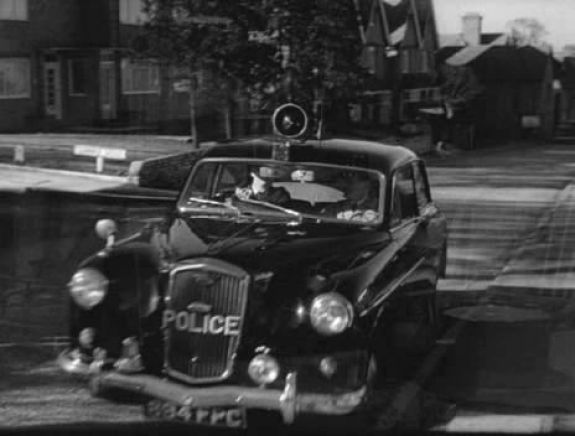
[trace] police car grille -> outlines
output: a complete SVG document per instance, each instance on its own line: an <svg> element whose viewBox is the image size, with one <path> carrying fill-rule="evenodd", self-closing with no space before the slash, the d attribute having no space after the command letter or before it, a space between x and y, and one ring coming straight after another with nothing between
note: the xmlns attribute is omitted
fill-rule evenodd
<svg viewBox="0 0 575 436"><path fill-rule="evenodd" d="M173 376L189 382L209 382L223 380L230 376L233 368L235 353L239 344L241 328L248 294L249 276L238 268L220 261L212 260L199 266L184 266L172 273L172 277L168 307L179 316L166 330L167 347L166 360L168 372ZM199 306L201 310L188 309L195 304ZM206 312L201 309L202 305L211 308Z"/></svg>

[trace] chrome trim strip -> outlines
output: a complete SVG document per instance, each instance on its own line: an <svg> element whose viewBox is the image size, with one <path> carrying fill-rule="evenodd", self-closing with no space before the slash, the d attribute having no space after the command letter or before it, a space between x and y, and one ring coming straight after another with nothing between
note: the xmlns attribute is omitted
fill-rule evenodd
<svg viewBox="0 0 575 436"><path fill-rule="evenodd" d="M336 394L315 394L307 393L297 394L297 374L293 372L287 374L283 390L238 386L191 387L178 384L172 381L148 375L125 375L111 372L97 375L94 379L101 387L112 387L131 391L180 405L198 408L207 407L238 406L253 409L275 410L281 413L284 423L289 424L293 423L297 415L304 412L326 415L345 415L359 407L364 402L366 390L365 386L353 391Z"/></svg>
<svg viewBox="0 0 575 436"><path fill-rule="evenodd" d="M170 297L176 275L183 271L197 270L202 271L210 271L233 277L239 280L239 285L237 291L244 293L242 304L239 310L241 315L239 329L240 333L235 340L235 344L228 348L227 365L225 370L219 377L204 377L198 378L187 375L171 367L168 360L170 349L169 345L170 334L169 336L170 329L166 327L164 333L165 344L164 366L166 373L172 377L188 383L199 384L205 384L227 380L233 373L233 366L235 362L236 352L241 340L241 333L243 329L250 282L250 277L248 273L242 269L232 264L217 259L209 258L199 258L182 262L175 267L169 274L168 297L165 299L169 306Z"/></svg>

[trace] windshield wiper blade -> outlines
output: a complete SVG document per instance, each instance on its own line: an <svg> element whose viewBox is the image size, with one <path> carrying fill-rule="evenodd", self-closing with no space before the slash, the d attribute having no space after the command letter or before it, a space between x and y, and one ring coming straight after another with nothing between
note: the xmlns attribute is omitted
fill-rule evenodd
<svg viewBox="0 0 575 436"><path fill-rule="evenodd" d="M292 216L296 219L296 223L293 225L298 225L302 223L303 218L301 213L292 209L287 208L268 202L250 199L237 198L240 202L244 202L249 204L253 204L258 206L262 206L281 212L286 215Z"/></svg>
<svg viewBox="0 0 575 436"><path fill-rule="evenodd" d="M239 208L229 203L224 203L213 200L203 199L202 198L190 197L187 201L188 203L192 202L197 203L201 205L208 206L214 206L220 208L224 208L233 212L237 215L238 219L242 214Z"/></svg>

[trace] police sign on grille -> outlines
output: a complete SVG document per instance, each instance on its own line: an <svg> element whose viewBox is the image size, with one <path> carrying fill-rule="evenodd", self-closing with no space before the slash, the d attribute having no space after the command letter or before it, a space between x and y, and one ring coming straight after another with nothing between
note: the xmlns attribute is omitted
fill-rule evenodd
<svg viewBox="0 0 575 436"><path fill-rule="evenodd" d="M163 316L163 327L165 328L172 324L177 331L187 331L191 333L232 336L238 336L240 333L240 316L232 315L221 315L203 314L195 312L182 311L178 312L169 309L164 311Z"/></svg>

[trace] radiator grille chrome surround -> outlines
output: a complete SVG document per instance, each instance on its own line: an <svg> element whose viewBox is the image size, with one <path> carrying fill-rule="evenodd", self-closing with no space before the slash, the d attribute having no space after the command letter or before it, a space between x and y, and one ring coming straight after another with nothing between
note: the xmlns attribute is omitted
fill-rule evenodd
<svg viewBox="0 0 575 436"><path fill-rule="evenodd" d="M223 381L232 375L236 352L240 342L247 302L250 279L249 274L237 266L213 258L200 258L180 263L170 272L168 293L166 299L166 309L181 312L196 308L210 307L208 311L218 315L239 317L238 334L233 336L217 335L175 330L173 325L164 326L165 348L165 370L168 375L185 382L199 384Z"/></svg>

